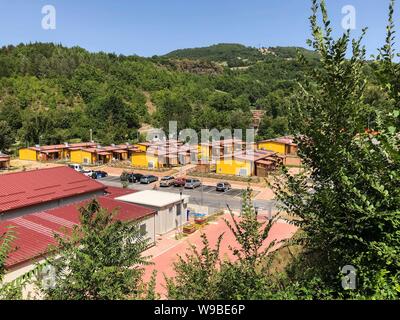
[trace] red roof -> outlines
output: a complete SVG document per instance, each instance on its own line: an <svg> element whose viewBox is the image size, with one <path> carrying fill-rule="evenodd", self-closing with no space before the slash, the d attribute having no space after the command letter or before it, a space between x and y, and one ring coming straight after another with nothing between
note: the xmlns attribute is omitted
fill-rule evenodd
<svg viewBox="0 0 400 320"><path fill-rule="evenodd" d="M91 200L87 200L81 202L54 209L31 214L16 218L0 222L0 235L6 231L8 226L12 226L15 233L16 238L13 242L13 249L6 262L7 268L13 267L25 262L38 258L46 254L50 245L55 245L54 233L64 234L69 232L75 225L79 224L79 208L87 204ZM154 210L148 208L133 204L115 200L109 197L102 196L98 198L100 205L109 211L118 210L116 220L127 221L131 221L140 219L155 214Z"/></svg>
<svg viewBox="0 0 400 320"><path fill-rule="evenodd" d="M5 213L8 211L60 199L91 192L99 191L107 189L104 185L68 167L58 167L45 169L6 174L0 176L0 214Z"/></svg>
<svg viewBox="0 0 400 320"><path fill-rule="evenodd" d="M109 197L115 199L115 198L129 194L131 194L137 192L137 190L136 190L125 188L116 187L108 186L105 191L107 194L104 196Z"/></svg>

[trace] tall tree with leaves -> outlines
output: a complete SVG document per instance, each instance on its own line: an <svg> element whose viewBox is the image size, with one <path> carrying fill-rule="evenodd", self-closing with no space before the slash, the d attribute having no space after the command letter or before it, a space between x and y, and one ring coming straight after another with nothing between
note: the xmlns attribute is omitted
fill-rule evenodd
<svg viewBox="0 0 400 320"><path fill-rule="evenodd" d="M10 147L14 142L15 135L13 133L11 128L6 121L0 121L0 152L8 150Z"/></svg>
<svg viewBox="0 0 400 320"><path fill-rule="evenodd" d="M56 236L58 243L57 255L49 260L49 264L55 269L53 285L41 286L42 291L47 299L87 300L120 299L129 299L140 298L144 291L144 286L141 280L143 273L143 265L149 264L148 257L143 257L142 252L148 247L148 240L142 236L136 223L126 223L115 219L117 212L111 213L99 206L98 200L94 200L80 210L80 225L74 227L71 235L62 236Z"/></svg>
<svg viewBox="0 0 400 320"><path fill-rule="evenodd" d="M22 298L22 287L25 282L26 278L21 277L10 282L4 283L4 277L6 273L6 261L10 253L13 249L12 244L15 238L15 231L10 227L7 231L0 235L0 300L18 299Z"/></svg>
<svg viewBox="0 0 400 320"><path fill-rule="evenodd" d="M9 229L4 233L0 235L0 283L2 282L5 274L5 268L6 260L11 250L12 249L11 244L15 237L12 229Z"/></svg>
<svg viewBox="0 0 400 320"><path fill-rule="evenodd" d="M349 31L334 41L324 0L313 0L311 22L313 40L308 41L320 56L321 67L313 70L301 85L296 102L291 111L292 127L297 134L299 154L306 168L305 174L293 176L286 173L286 179L275 184L275 190L285 209L297 218L296 224L302 229L301 243L303 251L297 262L292 264L290 272L292 280L303 284L313 298L362 297L396 298L399 294L399 255L400 241L399 188L400 182L398 136L388 130L386 124L378 121L377 127L365 133L367 126L363 114L372 110L364 102L364 96L366 80L363 74L365 62L365 50L361 43L365 30L359 39L351 40ZM352 264L356 269L358 282L354 291L342 289L341 268ZM322 16L322 26L318 24L319 12ZM345 59L350 46L351 58ZM305 59L301 57L301 62L306 63Z"/></svg>

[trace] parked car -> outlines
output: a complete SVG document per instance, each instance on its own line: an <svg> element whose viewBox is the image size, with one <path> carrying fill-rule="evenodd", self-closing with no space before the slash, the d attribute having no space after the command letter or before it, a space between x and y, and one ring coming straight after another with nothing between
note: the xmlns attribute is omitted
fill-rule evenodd
<svg viewBox="0 0 400 320"><path fill-rule="evenodd" d="M136 183L140 182L142 177L143 177L143 175L138 173L132 173L128 175L128 181L131 183Z"/></svg>
<svg viewBox="0 0 400 320"><path fill-rule="evenodd" d="M175 178L174 181L173 185L176 187L184 187L186 182L186 179L184 178Z"/></svg>
<svg viewBox="0 0 400 320"><path fill-rule="evenodd" d="M123 181L128 181L129 175L134 174L131 172L132 173L125 171L124 170L120 176L120 180Z"/></svg>
<svg viewBox="0 0 400 320"><path fill-rule="evenodd" d="M194 189L201 186L201 184L200 180L196 179L186 179L186 182L184 186L185 188Z"/></svg>
<svg viewBox="0 0 400 320"><path fill-rule="evenodd" d="M103 171L93 171L92 175L90 176L94 179L99 179L104 178L108 176L108 173Z"/></svg>
<svg viewBox="0 0 400 320"><path fill-rule="evenodd" d="M231 188L231 187L230 183L226 182L221 182L219 183L218 183L216 187L216 191L221 191L225 192L230 190Z"/></svg>
<svg viewBox="0 0 400 320"><path fill-rule="evenodd" d="M147 176L143 176L140 180L140 183L143 184L148 184L158 181L158 177L157 177L153 175L145 175Z"/></svg>
<svg viewBox="0 0 400 320"><path fill-rule="evenodd" d="M160 186L161 187L169 187L173 185L174 185L175 179L173 176L166 176L162 178L161 177Z"/></svg>
<svg viewBox="0 0 400 320"><path fill-rule="evenodd" d="M82 166L78 164L68 164L68 168L69 167L79 172L83 171L84 170Z"/></svg>
<svg viewBox="0 0 400 320"><path fill-rule="evenodd" d="M84 174L84 175L88 177L92 177L92 175L94 171L92 170L81 170L80 172Z"/></svg>

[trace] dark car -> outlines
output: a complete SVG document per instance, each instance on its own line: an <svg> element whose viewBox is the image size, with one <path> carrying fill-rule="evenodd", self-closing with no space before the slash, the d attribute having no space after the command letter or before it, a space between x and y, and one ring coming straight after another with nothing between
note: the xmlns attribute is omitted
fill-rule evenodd
<svg viewBox="0 0 400 320"><path fill-rule="evenodd" d="M225 192L230 190L231 188L231 187L230 183L226 182L221 182L219 183L218 183L216 187L216 191L220 191Z"/></svg>
<svg viewBox="0 0 400 320"><path fill-rule="evenodd" d="M147 176L143 176L140 180L140 183L143 184L148 184L158 181L158 177L157 177L153 175L145 175Z"/></svg>
<svg viewBox="0 0 400 320"><path fill-rule="evenodd" d="M93 171L91 177L94 179L99 179L103 178L108 177L108 173L103 171Z"/></svg>
<svg viewBox="0 0 400 320"><path fill-rule="evenodd" d="M173 186L174 185L176 187L184 187L186 182L186 179L184 178L175 178Z"/></svg>
<svg viewBox="0 0 400 320"><path fill-rule="evenodd" d="M128 176L128 181L131 183L137 183L141 181L141 179L143 176L142 174L134 173L133 173Z"/></svg>
<svg viewBox="0 0 400 320"><path fill-rule="evenodd" d="M123 181L131 183L135 183L140 182L140 179L144 176L141 174L131 172L127 172L125 171L121 174L120 179L122 181Z"/></svg>

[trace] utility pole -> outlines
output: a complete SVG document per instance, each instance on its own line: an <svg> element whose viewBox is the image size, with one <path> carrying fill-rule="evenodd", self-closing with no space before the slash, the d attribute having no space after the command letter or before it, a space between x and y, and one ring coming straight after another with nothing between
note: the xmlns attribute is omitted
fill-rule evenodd
<svg viewBox="0 0 400 320"><path fill-rule="evenodd" d="M180 227L179 225L180 232L184 233L183 232L182 219L182 215L184 214L183 209L183 203L182 198L183 188L181 188L180 191Z"/></svg>
<svg viewBox="0 0 400 320"><path fill-rule="evenodd" d="M203 206L203 172L201 172L201 206Z"/></svg>
<svg viewBox="0 0 400 320"><path fill-rule="evenodd" d="M93 131L94 130L90 129L90 142L94 141L93 140Z"/></svg>

